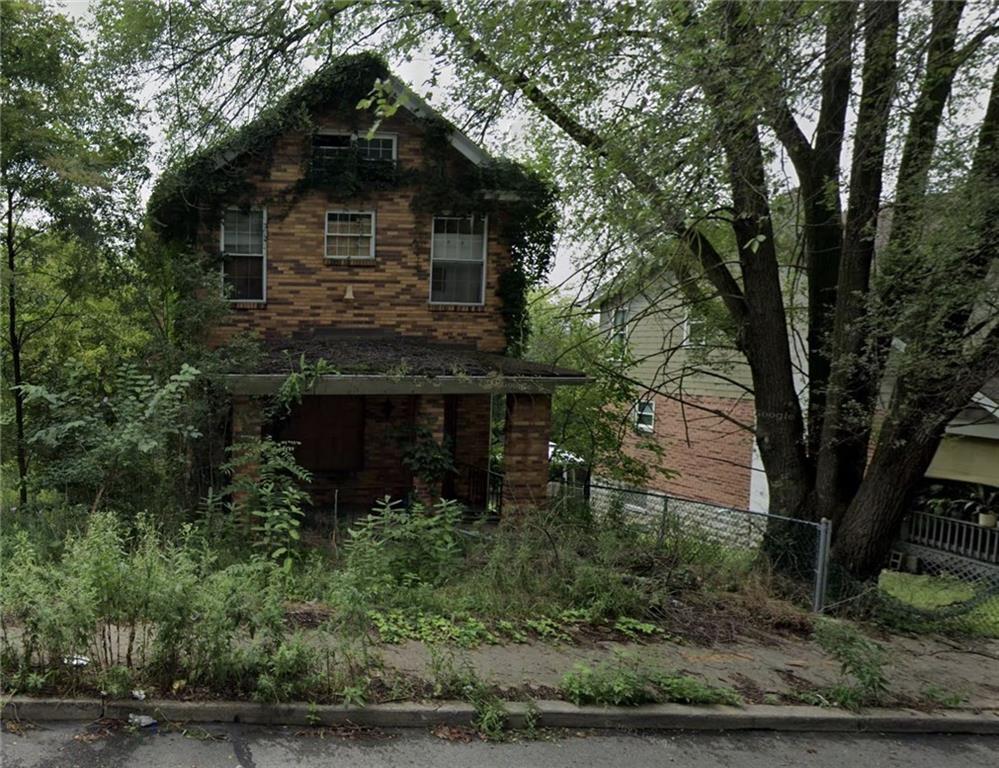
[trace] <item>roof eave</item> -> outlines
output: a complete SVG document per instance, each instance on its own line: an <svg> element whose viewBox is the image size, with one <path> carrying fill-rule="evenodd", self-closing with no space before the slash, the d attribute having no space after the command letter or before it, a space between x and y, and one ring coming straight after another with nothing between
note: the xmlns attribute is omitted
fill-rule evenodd
<svg viewBox="0 0 999 768"><path fill-rule="evenodd" d="M549 394L558 386L577 386L591 383L591 378L584 376L525 376L494 374L484 375L413 376L390 374L336 374L319 376L307 393L314 395L382 395L437 394L524 393ZM278 392L289 374L237 373L223 375L224 384L231 393L245 395L272 395Z"/></svg>

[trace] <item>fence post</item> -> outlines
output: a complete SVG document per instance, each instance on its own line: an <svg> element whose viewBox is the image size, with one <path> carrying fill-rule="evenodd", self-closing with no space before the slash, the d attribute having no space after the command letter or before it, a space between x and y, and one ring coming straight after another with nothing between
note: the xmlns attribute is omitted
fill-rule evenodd
<svg viewBox="0 0 999 768"><path fill-rule="evenodd" d="M819 524L819 537L816 555L817 560L816 564L813 600L813 611L820 614L824 609L828 577L831 525L831 521L826 518L822 518Z"/></svg>

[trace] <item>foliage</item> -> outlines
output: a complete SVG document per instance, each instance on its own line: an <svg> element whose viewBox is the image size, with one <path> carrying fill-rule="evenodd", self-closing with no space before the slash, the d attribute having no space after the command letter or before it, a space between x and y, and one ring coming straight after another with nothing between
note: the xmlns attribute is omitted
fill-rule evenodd
<svg viewBox="0 0 999 768"><path fill-rule="evenodd" d="M640 662L636 657L622 654L613 659L592 667L585 664L578 664L563 676L561 690L569 700L578 705L589 704L632 706L651 703L720 704L738 705L740 697L730 689L709 685L689 676L675 674L650 664Z"/></svg>
<svg viewBox="0 0 999 768"><path fill-rule="evenodd" d="M393 590L400 586L441 585L452 576L462 552L457 528L462 514L461 507L454 502L442 500L429 509L418 503L407 509L387 497L378 502L372 514L360 520L351 528L346 547L348 568L368 592L375 593Z"/></svg>
<svg viewBox="0 0 999 768"><path fill-rule="evenodd" d="M842 675L850 678L853 682L844 682L825 691L824 695L834 704L851 709L882 703L889 687L884 670L886 660L884 648L863 635L855 628L844 622L827 619L815 624L815 639L824 650L840 663Z"/></svg>
<svg viewBox="0 0 999 768"><path fill-rule="evenodd" d="M444 477L457 471L454 461L453 452L446 436L442 441L438 441L429 428L418 426L409 430L400 436L403 445L402 452L402 462L419 479L430 488L436 487Z"/></svg>
<svg viewBox="0 0 999 768"><path fill-rule="evenodd" d="M263 440L250 440L235 444L229 449L230 459L222 469L234 478L225 492L232 494L232 513L249 517L253 520L254 546L262 557L281 563L285 571L289 571L299 553L301 521L305 514L303 506L309 502L309 495L300 487L311 481L311 474L297 463L294 456L294 443L274 441L268 438Z"/></svg>
<svg viewBox="0 0 999 768"><path fill-rule="evenodd" d="M175 470L172 440L189 441L200 435L189 420L187 410L189 391L200 374L197 370L185 364L180 371L161 383L130 365L123 366L109 382L92 382L82 373L70 378L68 390L52 392L42 385L26 384L21 387L26 404L36 407L37 419L28 442L47 458L42 477L51 487L65 489L71 499L90 502L96 508L102 501L140 506L144 498L138 490L144 488L154 490Z"/></svg>
<svg viewBox="0 0 999 768"><path fill-rule="evenodd" d="M105 66L67 16L40 2L13 0L0 5L3 110L0 140L0 218L3 222L3 281L5 304L3 374L10 387L3 390L4 411L13 406L12 420L4 419L4 440L15 463L21 505L28 501L29 450L26 426L33 416L19 387L27 382L61 389L60 366L74 343L87 349L91 362L106 357L117 363L119 354L135 346L142 336L134 324L112 322L112 311L118 307L116 291L122 287L120 263L125 259L137 222L139 185L146 179L145 158L147 140L139 128L139 111L133 95L138 92L127 73ZM119 342L117 351L103 346L105 340Z"/></svg>

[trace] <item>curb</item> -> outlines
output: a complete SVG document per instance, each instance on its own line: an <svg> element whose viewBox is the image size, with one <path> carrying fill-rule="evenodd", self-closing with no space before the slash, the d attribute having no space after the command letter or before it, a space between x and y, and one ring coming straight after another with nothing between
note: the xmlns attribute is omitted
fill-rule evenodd
<svg viewBox="0 0 999 768"><path fill-rule="evenodd" d="M872 709L859 713L805 706L748 705L743 707L719 706L690 706L674 704L621 707L578 706L560 701L539 701L532 704L506 703L509 725L514 728L524 727L533 712L535 726L583 729L670 730L710 731L761 730L796 732L857 732L999 735L999 710L922 712L909 709ZM352 707L342 705L272 704L221 701L189 702L162 700L136 701L69 700L16 697L4 703L2 718L35 721L91 721L104 717L126 720L130 714L146 714L162 721L197 723L236 723L273 726L344 725L389 728L425 727L436 724L469 725L475 716L475 708L465 702L397 703Z"/></svg>

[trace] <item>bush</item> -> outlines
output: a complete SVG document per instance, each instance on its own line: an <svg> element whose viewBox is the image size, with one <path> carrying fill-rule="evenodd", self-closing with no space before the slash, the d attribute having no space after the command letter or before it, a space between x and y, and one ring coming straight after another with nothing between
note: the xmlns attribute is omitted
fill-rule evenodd
<svg viewBox="0 0 999 768"><path fill-rule="evenodd" d="M886 653L883 647L866 637L849 624L831 619L824 619L815 625L815 639L823 649L839 662L843 678L852 678L852 682L847 681L821 692L826 699L836 705L851 709L858 709L864 706L881 704L888 690L887 678L884 672Z"/></svg>
<svg viewBox="0 0 999 768"><path fill-rule="evenodd" d="M652 703L675 702L689 704L740 704L740 697L730 689L712 686L689 676L678 675L653 666L640 664L634 657L620 655L614 659L592 667L579 663L563 677L561 687L567 698L577 705L590 704L630 706Z"/></svg>
<svg viewBox="0 0 999 768"><path fill-rule="evenodd" d="M443 500L429 509L418 503L408 509L386 497L375 508L372 514L362 519L352 528L346 545L348 570L365 591L371 594L383 594L400 586L440 585L453 576L459 565L462 550L458 529L462 513L461 507L454 502Z"/></svg>

